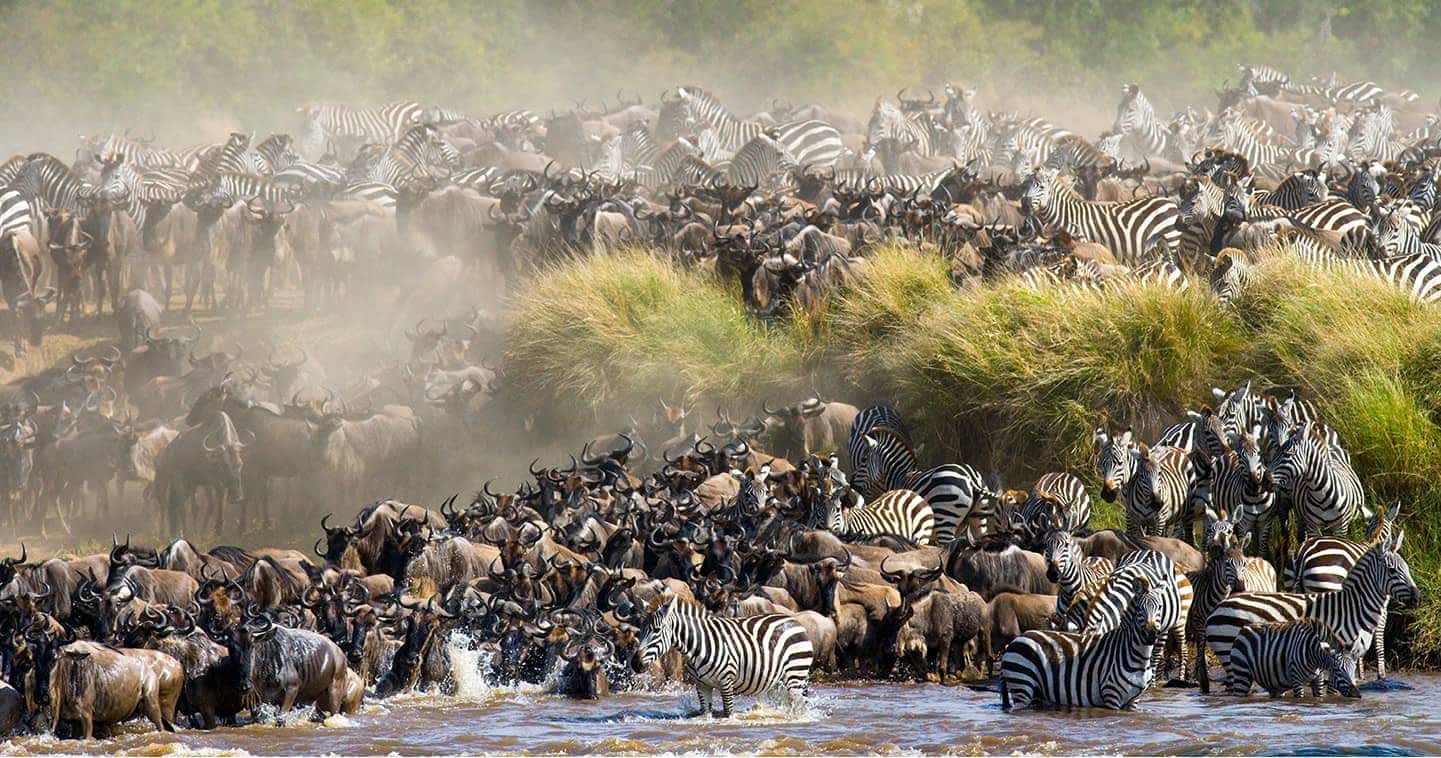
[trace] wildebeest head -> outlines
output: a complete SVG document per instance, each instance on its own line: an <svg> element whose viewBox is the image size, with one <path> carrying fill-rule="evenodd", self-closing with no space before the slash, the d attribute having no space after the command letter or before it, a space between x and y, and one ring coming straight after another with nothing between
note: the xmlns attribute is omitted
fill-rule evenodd
<svg viewBox="0 0 1441 758"><path fill-rule="evenodd" d="M82 274L86 258L93 240L90 235L82 230L79 216L67 208L53 208L46 211L46 218L50 229L49 252L57 267L57 275L61 281L68 279L77 281Z"/></svg>
<svg viewBox="0 0 1441 758"><path fill-rule="evenodd" d="M254 434L248 430L238 433L228 415L222 413L217 416L213 429L202 439L202 446L208 458L222 466L227 476L227 484L234 500L243 500L244 495L242 482L244 455L247 444L244 440L254 441Z"/></svg>
<svg viewBox="0 0 1441 758"><path fill-rule="evenodd" d="M67 629L64 635L57 635L39 623L34 623L24 631L24 647L29 659L33 674L33 698L38 705L45 706L50 704L50 686L51 676L61 647L76 640L74 633Z"/></svg>

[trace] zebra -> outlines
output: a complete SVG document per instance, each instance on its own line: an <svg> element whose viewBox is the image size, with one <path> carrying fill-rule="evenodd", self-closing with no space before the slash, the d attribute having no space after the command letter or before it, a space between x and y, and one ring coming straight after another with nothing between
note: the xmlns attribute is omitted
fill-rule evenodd
<svg viewBox="0 0 1441 758"><path fill-rule="evenodd" d="M1321 696L1323 677L1331 689L1346 697L1359 698L1360 692L1356 684L1356 658L1348 651L1341 649L1341 643L1330 629L1316 619L1299 619L1294 621L1257 624L1246 627L1239 632L1232 649L1228 670L1229 694L1245 697L1256 684L1274 698L1289 691L1299 695L1303 686L1309 682L1313 697Z"/></svg>
<svg viewBox="0 0 1441 758"><path fill-rule="evenodd" d="M1018 528L1028 539L1038 539L1052 528L1061 529L1073 534L1087 528L1091 514L1090 497L1083 482L1072 474L1060 472L1048 472L1039 477L1016 514L1011 517L1013 528Z"/></svg>
<svg viewBox="0 0 1441 758"><path fill-rule="evenodd" d="M94 186L80 179L60 159L45 153L36 153L29 156L10 184L10 188L23 194L32 205L32 215L37 221L43 211L50 208L63 208L82 215L88 201L95 192Z"/></svg>
<svg viewBox="0 0 1441 758"><path fill-rule="evenodd" d="M861 537L884 535L898 536L918 545L932 543L935 532L935 518L931 507L919 494L911 490L898 489L886 492L868 503L859 499L858 505L847 509L841 502L843 493L837 492L826 501L825 523L831 532L842 537L852 536Z"/></svg>
<svg viewBox="0 0 1441 758"><path fill-rule="evenodd" d="M1155 449L1133 441L1130 431L1114 439L1107 436L1102 428L1093 435L1099 455L1098 463L1103 481L1102 498L1113 503L1118 495L1123 499L1127 535L1159 535L1170 527L1179 533L1189 531L1180 517L1188 508L1188 504L1197 488L1196 469L1189 454L1182 448L1160 443Z"/></svg>
<svg viewBox="0 0 1441 758"><path fill-rule="evenodd" d="M1328 426L1318 422L1308 422L1300 427L1281 453L1272 469L1277 503L1283 523L1287 513L1294 510L1306 536L1334 535L1345 532L1358 514L1372 515L1364 502L1364 492L1360 481L1348 457L1332 444Z"/></svg>
<svg viewBox="0 0 1441 758"><path fill-rule="evenodd" d="M1375 237L1384 256L1389 257L1404 255L1424 254L1441 263L1441 245L1424 242L1419 232L1419 227L1411 223L1412 210L1417 207L1408 201L1396 203L1384 203L1375 205L1372 209Z"/></svg>
<svg viewBox="0 0 1441 758"><path fill-rule="evenodd" d="M732 157L726 169L726 181L731 185L737 187L759 187L777 174L785 174L795 169L797 164L784 146L768 133L762 133L757 135L740 148Z"/></svg>
<svg viewBox="0 0 1441 758"><path fill-rule="evenodd" d="M243 174L250 173L249 161L246 156L252 138L248 133L232 132L225 143L201 158L198 165L192 172L192 186L206 186L219 174Z"/></svg>
<svg viewBox="0 0 1441 758"><path fill-rule="evenodd" d="M1069 184L1060 182L1058 170L1042 166L1035 170L1023 185L1023 206L1041 222L1059 227L1078 239L1097 242L1107 246L1121 263L1133 266L1143 261L1143 255L1152 248L1152 238L1161 238L1168 257L1174 257L1180 243L1179 212L1176 202L1160 197L1155 197L1123 202L1096 202L1083 200Z"/></svg>
<svg viewBox="0 0 1441 758"><path fill-rule="evenodd" d="M1084 555L1078 542L1071 532L1057 528L1047 532L1043 540L1047 579L1057 585L1056 615L1064 618L1074 599L1092 591L1114 572L1114 564L1110 559L1099 556L1088 557Z"/></svg>
<svg viewBox="0 0 1441 758"><path fill-rule="evenodd" d="M1207 277L1214 295L1223 306L1228 306L1242 296L1250 286L1253 278L1253 268L1245 253L1235 248L1226 248L1215 256L1212 267Z"/></svg>
<svg viewBox="0 0 1441 758"><path fill-rule="evenodd" d="M736 118L711 94L695 86L683 86L676 89L678 94L688 107L691 118L697 123L710 127L719 153L732 153L768 128L760 123ZM832 126L816 119L777 124L774 128L776 140L785 147L798 166L833 166L845 149L838 131Z"/></svg>
<svg viewBox="0 0 1441 758"><path fill-rule="evenodd" d="M873 108L866 132L867 157L878 152L883 144L889 143L899 149L880 151L882 164L887 172L894 172L897 168L894 160L898 153L910 150L921 156L930 156L934 154L933 131L930 113L925 110L906 114L892 102L878 98Z"/></svg>
<svg viewBox="0 0 1441 758"><path fill-rule="evenodd" d="M366 173L369 180L400 188L416 177L417 173L427 173L432 166L449 167L458 159L458 154L444 142L436 128L428 124L421 124L410 127L392 146L388 147Z"/></svg>
<svg viewBox="0 0 1441 758"><path fill-rule="evenodd" d="M1329 196L1329 187L1316 169L1304 169L1292 173L1278 184L1271 192L1257 191L1252 196L1252 203L1269 205L1288 210L1296 210L1325 201Z"/></svg>
<svg viewBox="0 0 1441 758"><path fill-rule="evenodd" d="M859 412L853 422L847 441L847 448L851 469L851 487L864 495L870 490L866 474L869 445L865 439L868 432L877 427L884 427L896 431L909 443L909 432L903 420L897 411L889 406L881 404L867 406Z"/></svg>
<svg viewBox="0 0 1441 758"><path fill-rule="evenodd" d="M673 650L679 650L685 658L685 676L695 685L702 715L712 715L712 694L719 689L724 717L732 716L735 696L761 694L776 688L784 688L793 706L798 706L805 694L814 657L813 645L804 628L789 616L769 614L740 618L730 618L713 615L694 603L672 596L662 602L650 619L649 630L640 646L637 659L640 666L648 666Z"/></svg>
<svg viewBox="0 0 1441 758"><path fill-rule="evenodd" d="M1373 259L1357 259L1338 255L1327 242L1304 228L1281 229L1276 238L1279 246L1289 249L1291 255L1309 265L1331 270L1346 271L1362 277L1378 280L1406 294L1410 302L1423 304L1441 301L1441 263L1427 254L1418 253Z"/></svg>
<svg viewBox="0 0 1441 758"><path fill-rule="evenodd" d="M1194 600L1194 591L1189 579L1169 557L1155 550L1141 549L1124 554L1116 561L1114 571L1101 582L1073 599L1065 615L1060 617L1062 629L1078 632L1104 632L1113 629L1123 621L1125 605L1138 590L1141 579L1162 593L1161 629L1169 641L1177 646L1179 653L1179 670L1184 673L1187 669L1187 651L1184 644L1185 625ZM1162 660L1169 644L1156 651L1152 673Z"/></svg>
<svg viewBox="0 0 1441 758"><path fill-rule="evenodd" d="M1414 606L1420 598L1408 564L1399 552L1405 533L1400 530L1388 540L1377 541L1363 554L1338 591L1314 593L1263 592L1234 594L1221 603L1209 617L1206 628L1207 645L1229 672L1229 657L1236 636L1242 628L1257 623L1289 621L1303 618L1317 619L1336 632L1344 648L1358 658L1370 644L1379 619L1390 598L1394 597L1403 604Z"/></svg>
<svg viewBox="0 0 1441 758"><path fill-rule="evenodd" d="M986 524L995 514L996 493L987 487L978 471L965 464L945 464L925 470L919 470L915 453L902 433L889 427L875 427L864 436L867 451L864 455L866 489L872 495L891 490L910 490L920 495L931 507L935 520L935 537L938 543L945 544L958 537L963 523L967 526L966 538L973 544L988 531Z"/></svg>
<svg viewBox="0 0 1441 758"><path fill-rule="evenodd" d="M1234 448L1211 460L1212 482L1210 490L1213 512L1233 523L1237 532L1256 534L1258 548L1264 550L1270 543L1270 533L1275 501L1275 489L1271 474L1263 461L1258 435L1252 431L1243 434Z"/></svg>
<svg viewBox="0 0 1441 758"><path fill-rule="evenodd" d="M1399 505L1395 505L1387 514L1378 513L1368 528L1368 542L1360 542L1340 537L1315 537L1302 542L1285 567L1286 585L1291 592L1335 592L1343 586L1346 578L1373 543L1392 540L1395 522L1399 516ZM1389 600L1383 608L1377 624L1373 646L1377 661L1377 680L1386 678L1385 632L1389 611Z"/></svg>
<svg viewBox="0 0 1441 758"><path fill-rule="evenodd" d="M1125 143L1139 157L1170 157L1175 150L1175 139L1168 128L1157 118L1153 106L1135 83L1123 85L1123 95L1112 130L1123 136Z"/></svg>
<svg viewBox="0 0 1441 758"><path fill-rule="evenodd" d="M346 184L345 170L340 166L304 161L296 161L270 175L272 185L297 188L306 194L326 195Z"/></svg>
<svg viewBox="0 0 1441 758"><path fill-rule="evenodd" d="M310 157L320 156L329 144L342 140L361 142L380 142L388 144L397 140L416 120L424 109L420 103L413 101L398 101L376 108L359 108L341 104L321 103L303 106L298 110L304 115L305 121L301 142L301 154Z"/></svg>
<svg viewBox="0 0 1441 758"><path fill-rule="evenodd" d="M271 134L244 156L244 173L270 176L298 161L300 157L293 151L293 138L287 134Z"/></svg>
<svg viewBox="0 0 1441 758"><path fill-rule="evenodd" d="M1123 709L1129 707L1152 682L1153 669L1150 664L1158 637L1163 628L1163 597L1160 588L1152 588L1147 578L1139 577L1136 582L1137 591L1126 606L1123 622L1107 632L1076 633L1044 630L1030 630L1010 642L1001 657L1000 682L1001 707L1007 710L1045 704Z"/></svg>
<svg viewBox="0 0 1441 758"><path fill-rule="evenodd" d="M1205 625L1212 611L1232 593L1245 591L1242 577L1245 569L1244 550L1250 536L1246 533L1235 545L1218 555L1210 557L1200 570L1188 576L1194 592L1193 602L1187 614L1184 639L1191 650L1195 664L1194 676L1202 693L1208 693L1210 688L1209 674L1205 654Z"/></svg>
<svg viewBox="0 0 1441 758"><path fill-rule="evenodd" d="M0 191L0 240L12 233L28 230L34 233L35 225L35 217L33 208L23 193L16 190L9 189Z"/></svg>

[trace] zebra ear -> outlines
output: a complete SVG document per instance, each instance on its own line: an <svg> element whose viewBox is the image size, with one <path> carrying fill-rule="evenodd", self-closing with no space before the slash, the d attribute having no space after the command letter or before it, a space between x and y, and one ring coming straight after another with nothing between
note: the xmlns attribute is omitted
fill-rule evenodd
<svg viewBox="0 0 1441 758"><path fill-rule="evenodd" d="M1218 401L1223 401L1226 397L1225 391L1219 388L1213 387L1211 391L1214 398Z"/></svg>
<svg viewBox="0 0 1441 758"><path fill-rule="evenodd" d="M1404 529L1397 530L1391 541L1390 549L1394 552L1400 552L1404 539L1405 534Z"/></svg>
<svg viewBox="0 0 1441 758"><path fill-rule="evenodd" d="M1121 437L1121 444L1128 447L1132 444L1133 434L1131 429L1128 427Z"/></svg>
<svg viewBox="0 0 1441 758"><path fill-rule="evenodd" d="M1105 432L1104 428L1099 427L1094 431L1093 440L1097 449L1099 450L1104 448L1109 443L1109 435Z"/></svg>
<svg viewBox="0 0 1441 758"><path fill-rule="evenodd" d="M1244 551L1249 546L1251 538L1250 532L1244 532L1238 540L1239 547Z"/></svg>

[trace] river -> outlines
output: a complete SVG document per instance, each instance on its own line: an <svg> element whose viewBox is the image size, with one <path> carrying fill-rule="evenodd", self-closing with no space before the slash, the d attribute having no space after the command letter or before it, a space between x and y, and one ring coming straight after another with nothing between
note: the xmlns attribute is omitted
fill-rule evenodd
<svg viewBox="0 0 1441 758"><path fill-rule="evenodd" d="M741 699L735 719L686 719L696 700L688 689L616 695L598 702L578 702L545 694L540 687L493 688L480 679L474 654L452 647L460 675L456 697L414 694L366 704L361 713L314 724L297 711L281 727L272 724L158 735L143 721L125 725L114 740L86 743L42 737L23 738L0 745L0 754L92 753L158 755L199 753L400 755L473 753L786 754L838 753L949 754L1255 754L1423 755L1441 753L1441 675L1403 672L1395 677L1406 685L1380 691L1369 685L1361 700L1270 699L1258 693L1243 699L1179 689L1153 689L1129 713L1095 710L1002 712L995 693L963 687L882 683L815 683L805 708L798 714L768 703Z"/></svg>

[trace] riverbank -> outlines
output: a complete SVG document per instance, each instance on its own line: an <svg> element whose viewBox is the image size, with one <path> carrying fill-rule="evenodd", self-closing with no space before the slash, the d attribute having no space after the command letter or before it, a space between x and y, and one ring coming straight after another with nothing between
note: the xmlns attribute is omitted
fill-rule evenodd
<svg viewBox="0 0 1441 758"><path fill-rule="evenodd" d="M1254 389L1313 398L1350 451L1374 504L1402 502L1408 556L1424 599L1418 611L1392 616L1404 629L1390 646L1407 666L1441 666L1441 343L1441 310L1414 305L1401 293L1368 279L1311 270L1280 259L1257 265L1251 287L1227 309L1206 290L1175 292L1161 287L1123 286L1101 293L1031 290L1014 281L963 293L951 286L942 260L901 248L884 248L870 258L870 276L817 314L767 326L746 317L738 295L707 276L640 253L579 261L536 276L515 298L505 363L514 401L527 407L541 427L578 434L577 426L611 431L660 398L701 401L700 412L709 418L718 404L736 417L759 412L762 402L791 402L812 392L858 404L880 400L897 406L925 444L924 459L964 461L1020 487L1047 470L1070 470L1094 480L1090 435L1102 415L1150 440L1184 412L1210 402L1212 387L1232 388L1250 380ZM1120 514L1102 503L1095 524L1115 525Z"/></svg>

